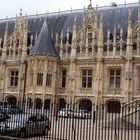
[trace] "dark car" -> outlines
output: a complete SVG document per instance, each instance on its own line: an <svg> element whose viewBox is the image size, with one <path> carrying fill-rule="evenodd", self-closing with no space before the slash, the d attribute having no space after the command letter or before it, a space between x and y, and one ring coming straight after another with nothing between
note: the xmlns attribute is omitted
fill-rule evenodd
<svg viewBox="0 0 140 140"><path fill-rule="evenodd" d="M0 123L5 121L11 117L1 112L0 113Z"/></svg>
<svg viewBox="0 0 140 140"><path fill-rule="evenodd" d="M5 106L0 106L0 111L6 114L12 114L23 113L23 111L19 106L11 105L3 105Z"/></svg>
<svg viewBox="0 0 140 140"><path fill-rule="evenodd" d="M37 115L29 114L13 114L10 118L10 119L3 123L0 123L0 133L8 134L8 135L12 136L16 136L22 138L24 138L28 136L34 135L38 134L36 135L44 134L42 135L47 135L51 127L51 123L49 119L46 116L38 114Z"/></svg>

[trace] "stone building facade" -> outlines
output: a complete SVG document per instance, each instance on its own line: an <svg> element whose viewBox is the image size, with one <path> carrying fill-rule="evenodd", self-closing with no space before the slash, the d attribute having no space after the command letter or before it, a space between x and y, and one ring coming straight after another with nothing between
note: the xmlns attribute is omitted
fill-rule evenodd
<svg viewBox="0 0 140 140"><path fill-rule="evenodd" d="M93 8L91 3L84 10L76 10L57 13L47 13L43 15L29 16L23 16L22 13L15 18L11 19L1 20L0 25L0 96L1 100L7 100L12 103L17 103L26 102L29 107L49 109L52 102L56 102L59 104L59 108L65 107L66 103L73 103L78 105L80 109L86 109L91 110L93 105L102 104L106 104L110 111L110 106L119 107L123 104L130 102L140 97L140 2L135 4L121 5L120 6L114 5L110 7ZM117 108L115 111L118 112Z"/></svg>

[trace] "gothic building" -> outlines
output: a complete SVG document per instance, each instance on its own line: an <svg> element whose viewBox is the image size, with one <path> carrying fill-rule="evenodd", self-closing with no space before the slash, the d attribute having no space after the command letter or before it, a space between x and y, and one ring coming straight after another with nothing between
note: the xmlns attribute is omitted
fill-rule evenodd
<svg viewBox="0 0 140 140"><path fill-rule="evenodd" d="M78 108L91 110L93 104L105 104L110 111L110 106L117 106L119 109L121 105L140 98L140 3L128 4L118 6L114 5L109 7L92 8L91 2L84 10L77 10L55 13L47 13L43 15L28 16L24 16L21 14L15 18L3 20L0 21L0 99L20 104L22 102L26 102L29 107L49 109L52 102L57 102L60 108L65 107L66 103L72 103L76 104L80 107ZM115 112L119 112L118 108Z"/></svg>

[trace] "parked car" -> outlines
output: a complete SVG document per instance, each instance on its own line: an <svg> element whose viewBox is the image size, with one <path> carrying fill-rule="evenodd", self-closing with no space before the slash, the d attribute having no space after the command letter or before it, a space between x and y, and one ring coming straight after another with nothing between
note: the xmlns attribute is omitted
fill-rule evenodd
<svg viewBox="0 0 140 140"><path fill-rule="evenodd" d="M0 123L3 122L4 122L11 117L1 112L0 113Z"/></svg>
<svg viewBox="0 0 140 140"><path fill-rule="evenodd" d="M78 111L74 111L74 117L76 118L78 118L85 119L83 118L88 119L92 117L92 116L90 112L86 110L76 110Z"/></svg>
<svg viewBox="0 0 140 140"><path fill-rule="evenodd" d="M10 114L23 113L23 111L19 106L11 105L1 105L0 107L0 111L6 114Z"/></svg>
<svg viewBox="0 0 140 140"><path fill-rule="evenodd" d="M61 117L73 117L74 113L71 109L65 108L64 108L58 112L58 116Z"/></svg>
<svg viewBox="0 0 140 140"><path fill-rule="evenodd" d="M21 138L25 138L25 137L38 134L38 135L43 134L43 135L47 135L51 127L51 123L49 119L45 116L40 114L35 115L29 114L17 114L15 115L16 114L12 115L10 119L5 122L1 123L0 124L0 133L5 133L3 134L7 133L11 136L16 136Z"/></svg>

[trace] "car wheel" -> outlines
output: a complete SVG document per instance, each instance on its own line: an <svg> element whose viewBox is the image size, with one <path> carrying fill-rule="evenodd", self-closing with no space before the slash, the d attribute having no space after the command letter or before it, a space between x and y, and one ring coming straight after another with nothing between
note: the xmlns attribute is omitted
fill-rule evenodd
<svg viewBox="0 0 140 140"><path fill-rule="evenodd" d="M50 128L46 127L45 128L43 131L43 135L48 135L49 129Z"/></svg>
<svg viewBox="0 0 140 140"><path fill-rule="evenodd" d="M18 135L20 138L26 138L26 132L23 128L22 131L21 129Z"/></svg>

